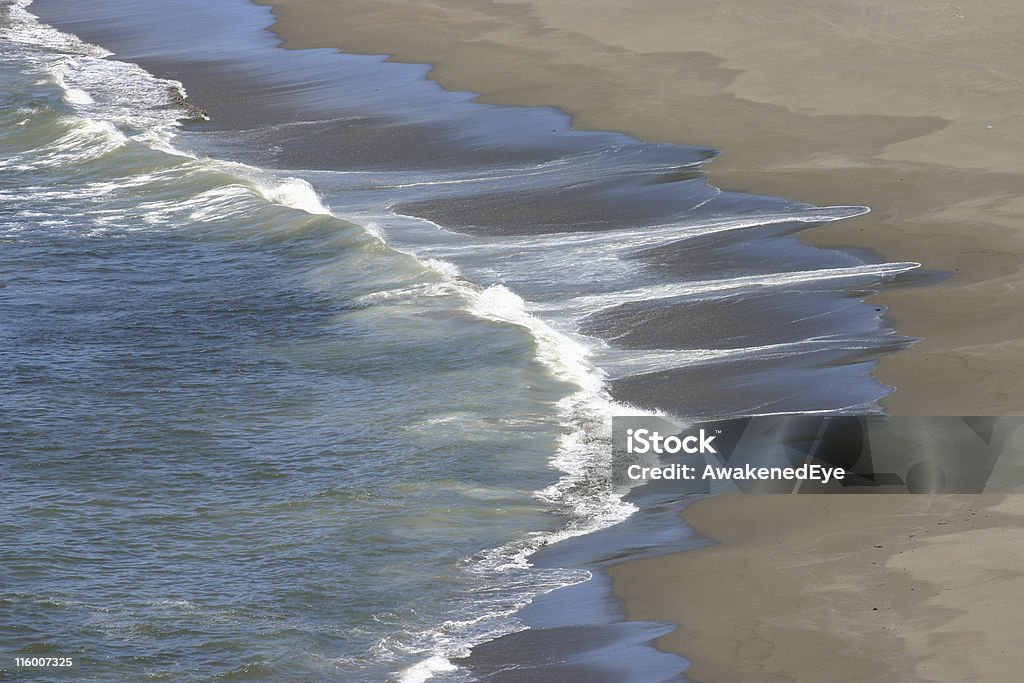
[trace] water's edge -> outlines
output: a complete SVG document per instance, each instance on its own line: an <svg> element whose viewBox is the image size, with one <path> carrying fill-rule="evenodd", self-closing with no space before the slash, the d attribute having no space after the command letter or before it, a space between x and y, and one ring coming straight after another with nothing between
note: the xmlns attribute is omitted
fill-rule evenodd
<svg viewBox="0 0 1024 683"><path fill-rule="evenodd" d="M555 464L564 475L541 494L568 521L561 528L510 543L514 559L542 569L595 572L590 581L562 580L563 589L535 598L516 617L531 629L491 640L464 659L433 657L405 670L404 681L451 674L449 659L481 678L492 681L591 680L670 680L686 663L649 645L670 625L625 623L600 568L627 558L700 546L677 516L687 497L636 496L624 504L602 493L607 416L636 407L690 418L803 410L865 411L887 390L869 377L877 356L905 345L862 299L883 281L901 278L917 264L878 264L868 255L806 247L794 235L805 227L862 213L858 207L817 208L782 199L729 194L707 185L700 169L712 151L637 143L626 136L575 131L562 113L487 106L472 102L472 96L423 86L426 68L318 49L290 57L265 36L270 10L236 3L214 12L222 22L205 41L200 24L211 20L199 10L179 29L207 47L194 53L176 50L181 39L160 28L158 3L135 2L131 19L116 2L84 9L64 0L38 0L31 9L46 21L117 52L116 56L183 83L195 105L210 112L211 121L190 123L179 142L226 158L295 175L324 197L322 209L383 236L399 253L412 254L440 273L439 293L465 295L475 316L529 331L542 365L559 383L576 387L557 401L564 431ZM579 281L564 278L564 271L581 268ZM239 48L226 25L239 28ZM552 137L538 138L552 124Z"/></svg>

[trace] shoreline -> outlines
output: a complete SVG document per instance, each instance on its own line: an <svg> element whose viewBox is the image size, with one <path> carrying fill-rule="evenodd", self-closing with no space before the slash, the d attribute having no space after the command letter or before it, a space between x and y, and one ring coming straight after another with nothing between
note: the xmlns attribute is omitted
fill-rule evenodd
<svg viewBox="0 0 1024 683"><path fill-rule="evenodd" d="M567 115L554 110L528 112L518 108L483 107L447 92L423 78L424 67L382 63L379 59L321 51L289 52L279 49L277 40L264 30L270 20L269 11L242 0L227 3L226 16L195 6L187 23L176 22L177 32L165 31L162 12L157 23L121 27L119 7L111 0L84 8L62 0L41 0L39 5L48 6L58 25L72 28L75 34L112 49L119 58L135 62L158 76L180 78L196 101L208 106L212 123L193 126L180 139L193 135L200 150L204 136L211 135L218 156L252 163L256 168L285 169L332 169L339 159L353 160L341 150L355 150L367 167L382 167L399 174L416 174L419 167L437 171L433 163L440 158L457 170L461 156L451 154L447 143L461 143L477 154L472 159L498 165L504 158L519 162L539 154L557 157L595 145L605 175L616 178L619 171L614 162L624 145L637 154L624 157L643 169L649 162L655 179L661 176L658 158L677 164L699 163L707 150L645 146L626 136L597 132L569 132ZM516 667L518 680L538 680L537 675L550 675L555 680L566 680L565 658L572 652L573 666L588 672L586 680L598 680L598 675L641 683L667 678L681 667L679 656L654 650L650 643L670 626L663 624L626 623L603 574L600 581L587 582L588 600L562 601L560 610L551 606L554 600L537 600L545 605L534 612L528 635L504 636L475 651L466 666L477 669ZM569 585L574 579L558 572L565 567L575 577L578 571L609 559L642 554L631 535L623 535L621 525L608 535L617 539L612 545L595 540L595 534L582 535L579 544L566 540L542 551L557 575L552 581ZM358 142L345 135L350 129L347 116L340 119L327 116L296 133L293 129L273 128L274 149L269 151L243 137L236 145L220 137L226 132L244 130L250 133L266 125L294 124L294 117L330 113L337 97L337 113L350 113L347 107L401 115L408 123L396 127L387 117L372 117L357 131ZM776 249L771 228L749 241L761 246L750 260L756 264L767 252L778 255L781 263L792 264L794 271L807 265L842 267L846 255L833 255L801 245L794 240L783 240L784 248ZM683 179L670 177L670 183L654 183L655 194L672 193L693 179L692 188L699 193L713 193L716 199L723 194L706 187L701 176ZM462 643L475 641L477 632L506 619L504 611L488 611L482 620L467 621ZM572 205L589 212L604 211L602 187L592 194L569 193ZM791 207L792 203L778 198L732 197L725 210L763 205ZM521 469L547 480L551 473L548 442L543 445L542 459ZM558 182L571 184L574 177L588 178L592 167L561 166ZM251 17L262 20L249 24L255 30L236 39L226 27L235 27L229 19ZM516 600L544 584L512 578L512 599ZM326 192L325 203L352 208L351 195L342 189ZM866 316L853 318L851 324L867 323L869 331L877 329L878 316L858 300L854 307L865 310ZM183 34L198 43L188 63L181 63L178 48ZM496 550L520 553L519 539L534 543L537 525L530 523L531 531ZM665 534L685 536L672 514L655 525ZM478 142L481 138L506 142L491 156ZM552 656L549 661L535 662L536 642L543 642ZM432 657L400 671L418 672L437 663ZM439 140L432 124L439 120L452 129ZM382 207L363 196L354 205L376 211ZM518 116L530 114L523 125L531 134L516 136ZM549 181L522 185L524 191L550 189ZM864 367L854 363L847 375L867 379ZM512 633L518 624L504 624L489 633ZM543 211L550 203L525 201L522 205ZM412 638L429 640L436 631L412 632ZM232 53L210 38L231 40ZM407 104L411 96L424 106L410 110ZM574 224L580 214L567 211L565 220ZM822 393L822 400L839 400L835 392ZM533 361L537 354L528 346L523 357ZM612 162L605 162L600 154L611 149ZM487 354L483 366L490 371L493 355ZM479 118L462 118L463 107ZM430 236L434 235L434 224L424 224ZM450 124L468 121L477 124L464 127ZM499 176L501 190L506 190L508 181ZM406 198L417 198L419 189L405 194ZM741 255L735 255L734 266L745 262ZM559 135L548 139L546 132L557 129ZM642 661L645 669L638 673L636 662ZM522 490L535 491L541 487L529 485ZM868 273L866 282L874 282L875 274ZM214 58L200 46L209 45ZM316 140L316 149L311 151L309 141ZM557 395L561 397L562 383L558 381ZM534 557L539 567L542 563L539 553ZM395 130L406 132L395 140ZM574 495L574 487L567 487L568 495ZM599 601L607 609L594 609ZM521 143L527 148L517 155ZM539 250L542 260L549 253ZM879 388L870 380L870 390ZM626 647L632 655L623 658ZM561 426L576 424L562 420ZM502 563L495 571L506 571ZM334 127L339 119L347 123ZM531 378L529 388L538 384ZM411 647L420 648L419 639Z"/></svg>
<svg viewBox="0 0 1024 683"><path fill-rule="evenodd" d="M611 570L617 596L624 597L627 615L635 621L610 625L609 641L621 638L620 633L636 626L635 647L648 649L654 633L666 632L669 621L683 626L654 640L665 651L693 657L698 677L714 670L716 681L746 674L720 667L735 660L736 646L720 635L702 639L701 632L728 633L729 626L716 618L744 619L751 634L767 614L780 625L796 618L778 634L759 634L754 643L763 646L745 653L744 666L754 666L756 681L766 680L766 671L778 672L779 680L817 680L836 663L825 654L803 662L809 638L823 654L847 649L844 669L862 675L858 680L876 680L882 663L901 661L900 673L932 677L934 672L914 668L935 666L942 671L957 671L956 681L983 673L988 677L1005 676L1007 657L1000 658L998 649L1013 646L995 637L979 644L976 632L997 628L1003 636L1014 633L1015 616L1006 601L993 601L992 585L1009 594L1019 589L1014 575L997 575L989 587L973 585L993 572L994 562L1006 564L1005 549L1020 541L1013 526L1019 509L1004 509L1002 500L991 499L992 523L978 524L975 498L961 497L954 501L912 499L881 502L854 496L818 503L806 496L787 503L782 496L748 502L727 496L701 502L688 512L698 529L721 542L712 548L627 562ZM752 170L736 162L711 166L714 182L726 188L765 192L765 182L808 183L817 192L834 191L840 199L821 203L851 203L844 173L829 174L830 165L799 167L799 156L777 168ZM808 574L815 590L810 598L779 583L762 583L765 593L734 597L764 576L787 578L778 572L788 556L800 558L804 566L827 567L834 553L868 562L845 583L837 583L831 574ZM884 638L863 630L875 615L849 608L851 598L857 598L882 574L895 585L915 593L915 601L901 603L893 591L888 604L898 607L905 632L897 633L897 622ZM702 613L688 590L715 596L715 586L699 591L701 572L681 580L710 555L721 569L738 564L758 568L751 574L710 573L724 589ZM546 643L554 660L567 652L552 636L554 631L537 630L518 636L523 646L495 656L496 671L505 666L509 654L515 662L528 662L539 642ZM919 531L926 522L944 528L940 539L921 548L898 544L908 528ZM928 574L936 567L943 569L951 562L974 561L963 575L954 577L952 598L932 588L947 577ZM897 548L878 563L867 548L860 527L867 519L870 527L885 526L872 540ZM803 234L806 241L826 240L871 223L872 215L847 221L845 225ZM844 619L837 623L825 610L809 616L803 608L813 599L840 606ZM885 188L884 169L863 167L865 186ZM857 656L856 648L881 648L891 656L880 663L875 656ZM946 653L950 642L979 653L977 657L964 657L955 647L952 655ZM579 642L590 644L596 623L586 622ZM934 121L915 121L917 131L941 132ZM933 288L891 289L884 296L929 291ZM499 650L517 641L508 637L490 641ZM943 599L937 604L924 604L917 594ZM486 657L475 650L474 666L486 665ZM958 613L956 629L948 626L950 612ZM614 671L603 661L602 666L579 671ZM779 194L807 199L807 195L779 190ZM906 552L916 553L917 560L906 566ZM900 578L899 571L914 574L915 579ZM988 612L1001 610L999 618L990 620ZM1002 332L1012 331L1012 323L1004 321ZM674 591L668 588L685 583L687 589ZM892 522L894 514L910 527ZM633 548L632 557L649 555ZM731 145L719 143L728 156ZM762 535L750 536L750 530L762 530ZM787 556L775 551L785 545ZM715 172L716 166L724 168L724 175ZM553 553L567 553L561 545ZM589 652L578 655L585 663ZM650 655L640 651L638 661ZM950 378L938 375L939 384ZM945 398L939 390L934 400ZM801 672L792 667L807 665Z"/></svg>
<svg viewBox="0 0 1024 683"><path fill-rule="evenodd" d="M916 261L952 276L928 287L889 288L875 298L899 333L922 340L905 352L884 356L874 375L897 390L881 403L892 414L1012 414L1024 407L1024 326L1012 292L1023 282L1024 238L1018 228L1024 209L1014 190L1024 184L1024 161L1010 151L1024 132L1013 103L1024 103L1024 85L1015 56L1022 51L1006 33L1022 12L1006 0L969 13L944 3L896 10L877 0L850 3L804 0L767 18L752 0L732 0L712 6L680 8L664 1L642 12L608 2L585 14L567 0L480 4L457 0L426 4L346 0L342 22L338 3L327 0L257 0L272 7L278 22L272 27L287 48L340 47L356 53L387 54L394 61L434 64L429 77L451 90L472 90L483 102L528 106L555 106L571 114L578 128L621 131L645 141L708 145L724 152L709 168L710 182L724 189L789 197L819 205L869 205L873 213L800 234L802 240L819 246L869 249L892 261ZM779 45L800 45L800 50L783 51Z"/></svg>
<svg viewBox="0 0 1024 683"><path fill-rule="evenodd" d="M767 15L752 0L737 0L683 9L665 1L638 8L607 2L586 13L567 0L476 3L454 0L428 4L345 0L342 22L338 3L325 0L255 0L273 7L284 48L340 48L362 54L387 54L389 60L435 65L428 76L450 90L473 91L484 103L557 107L571 115L576 128L622 131L644 141L713 146L724 153L708 167L710 182L726 190L791 197L818 205L869 205L873 213L800 233L801 240L818 246L868 249L894 261L917 261L950 277L924 287L888 288L872 299L901 334L923 339L908 350L883 357L873 375L897 390L881 403L894 415L1013 414L1024 408L1024 326L1013 293L1023 284L1024 240L1019 227L1024 208L1015 190L1024 182L1024 161L1012 151L1024 128L1014 113L1024 101L1020 47L1008 33L1024 11L1004 0L966 11L945 2L895 10L876 0L847 3L805 0ZM697 681L874 680L895 674L909 680L1007 680L1023 663L1013 661L1011 636L1019 621L1002 595L1021 589L1020 577L1006 571L1008 548L1019 539L1020 502L1010 496L728 496L704 500L687 509L683 517L717 545L624 563L608 571L630 619L670 621L681 626L655 642L661 649L691 658ZM881 605L869 605L860 598L870 589ZM734 635L737 619L745 637Z"/></svg>

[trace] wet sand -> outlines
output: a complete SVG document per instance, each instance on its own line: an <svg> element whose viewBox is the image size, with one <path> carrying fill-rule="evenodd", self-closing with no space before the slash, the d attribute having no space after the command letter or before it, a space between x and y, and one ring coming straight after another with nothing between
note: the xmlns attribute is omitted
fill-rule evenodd
<svg viewBox="0 0 1024 683"><path fill-rule="evenodd" d="M876 297L899 332L924 340L881 361L875 376L897 390L883 402L892 414L1020 414L1024 408L1024 198L1024 158L1019 149L1024 127L1024 45L1019 36L1024 6L1009 0L896 4L875 0L802 0L768 4L745 0L696 3L542 0L476 2L472 0L276 0L277 30L289 48L331 47L438 65L431 75L448 89L477 91L486 102L557 106L575 115L576 127L618 130L648 140L714 146L725 153L710 166L712 184L728 189L786 196L821 205L868 204L873 213L803 234L812 243L873 249L889 260L912 260L951 276L927 287L891 289ZM1024 540L1023 505L1014 497L798 496L725 496L689 507L686 519L720 544L703 550L622 564L612 574L631 618L673 621L681 626L657 644L693 658L692 678L710 681L1018 680L1024 656L1013 640L1024 622L1013 598L1024 586L1015 550Z"/></svg>
<svg viewBox="0 0 1024 683"><path fill-rule="evenodd" d="M895 414L1018 414L1024 407L1024 304L1019 294L1023 281L1024 156L1018 150L1024 127L1024 44L1018 38L1024 7L1010 0L958 4L935 0L901 7L879 0L803 0L770 7L748 0L690 3L660 1L637 4L599 0L583 6L572 0L510 2L370 0L282 0L272 3L286 47L343 47L346 51L391 54L395 60L438 64L431 76L450 89L478 91L487 102L558 106L575 115L577 127L625 131L646 140L714 146L725 153L711 165L711 182L728 189L786 196L817 204L866 204L873 213L805 234L808 242L870 248L895 261L912 260L953 275L935 286L890 290L877 297L900 333L924 339L909 351L886 357L875 371L880 380L897 389L884 403Z"/></svg>

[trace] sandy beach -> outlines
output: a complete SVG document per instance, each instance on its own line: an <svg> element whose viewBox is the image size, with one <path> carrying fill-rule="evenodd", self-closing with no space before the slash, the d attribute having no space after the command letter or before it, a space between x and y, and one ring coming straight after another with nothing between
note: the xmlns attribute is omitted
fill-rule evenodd
<svg viewBox="0 0 1024 683"><path fill-rule="evenodd" d="M281 0L272 3L287 48L330 47L437 65L431 75L447 88L477 92L488 103L558 106L575 116L576 127L617 130L651 141L714 146L725 153L710 166L710 182L726 189L787 196L818 205L869 205L872 213L805 233L810 243L872 249L887 259L917 261L948 276L937 284L888 290L875 298L899 332L923 341L880 362L875 376L897 390L883 402L893 415L1019 414L1024 406L1023 201L1024 45L1019 38L1024 6L1005 0L953 3L935 0L900 6L878 0L802 0L768 5L748 0L697 3L542 0L511 1ZM703 550L623 564L612 575L630 618L672 621L681 627L657 643L694 660L689 675L699 681L1015 681L1024 663L1014 639L1023 621L1014 601L1024 579L1016 568L1024 508L1015 497L796 496L726 496L700 502L686 511L688 523L720 543Z"/></svg>
<svg viewBox="0 0 1024 683"><path fill-rule="evenodd" d="M658 644L694 658L688 676L700 681L772 682L794 681L962 681L1008 682L1018 680L1024 657L1017 644L1021 616L1014 597L1024 588L1024 572L1007 561L1007 550L1024 541L1021 515L1024 509L1020 496L757 496L731 495L696 503L684 515L691 526L721 542L702 550L635 562L611 570L618 592L635 615L672 621L683 614L682 625Z"/></svg>
<svg viewBox="0 0 1024 683"><path fill-rule="evenodd" d="M350 0L282 0L274 3L278 31L288 47L338 47L350 52L390 54L394 60L437 64L431 76L449 89L477 91L486 102L558 106L574 115L577 127L625 131L645 140L714 146L725 153L710 166L712 184L733 190L782 195L817 204L869 205L873 213L805 234L808 242L873 249L890 260L911 260L952 275L939 285L888 291L876 298L900 333L923 339L909 351L883 359L875 376L897 390L884 403L892 414L1016 414L1024 405L1024 310L1017 294L1022 286L1024 157L1016 149L1024 135L1024 50L1017 33L1024 9L1009 0L956 4L937 0L898 7L880 0L803 0L766 7L750 0L728 0L712 3L578 3L567 0L475 3L468 0L413 2Z"/></svg>

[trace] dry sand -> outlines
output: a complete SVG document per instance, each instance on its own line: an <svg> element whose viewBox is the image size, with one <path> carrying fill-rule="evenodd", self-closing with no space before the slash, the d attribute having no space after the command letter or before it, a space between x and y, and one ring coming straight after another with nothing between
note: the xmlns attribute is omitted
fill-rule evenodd
<svg viewBox="0 0 1024 683"><path fill-rule="evenodd" d="M924 341L881 362L875 376L898 390L884 401L892 414L1020 414L1024 409L1024 155L1024 3L1014 0L888 2L884 0L587 0L272 0L287 47L333 47L438 65L431 76L450 89L476 91L488 102L557 106L573 114L578 127L625 131L645 140L715 146L725 154L711 166L711 182L726 189L787 196L817 204L867 204L873 213L804 234L811 243L872 248L891 260L912 260L953 275L937 285L888 291L878 297L898 331ZM693 676L707 681L1020 681L1024 651L1016 642L1024 624L1018 596L1024 595L1024 578L1017 568L1024 543L1024 507L1019 498L892 496L735 496L706 500L688 509L687 519L721 544L707 549L621 565L614 570L615 588L631 616L681 623L660 645L694 657Z"/></svg>
<svg viewBox="0 0 1024 683"><path fill-rule="evenodd" d="M696 680L720 683L767 683L804 681L816 683L926 681L1009 683L1020 681L1024 665L1020 595L1024 595L1024 570L1018 561L1024 545L1024 496L928 496L924 495L802 496L732 494L702 501L689 508L684 516L697 530L721 541L718 545L675 555L633 562L611 569L615 587L632 615L682 624L657 644L694 659L688 675Z"/></svg>

